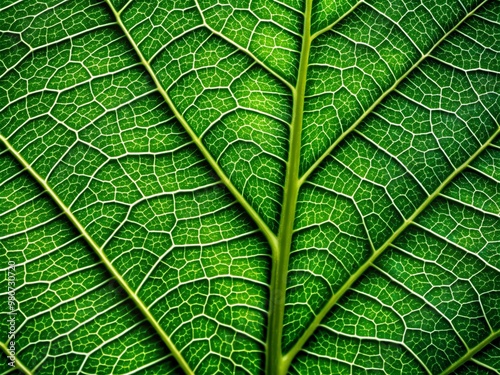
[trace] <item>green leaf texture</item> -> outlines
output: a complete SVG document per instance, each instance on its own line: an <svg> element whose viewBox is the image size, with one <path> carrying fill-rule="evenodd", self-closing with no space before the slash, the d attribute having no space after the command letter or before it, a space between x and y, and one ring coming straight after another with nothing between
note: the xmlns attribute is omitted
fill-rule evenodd
<svg viewBox="0 0 500 375"><path fill-rule="evenodd" d="M500 0L4 0L0 4L0 244L2 344L1 374L413 374L500 374ZM7 274L9 262L16 262L16 337L9 336ZM9 342L15 339L16 368L8 365Z"/></svg>

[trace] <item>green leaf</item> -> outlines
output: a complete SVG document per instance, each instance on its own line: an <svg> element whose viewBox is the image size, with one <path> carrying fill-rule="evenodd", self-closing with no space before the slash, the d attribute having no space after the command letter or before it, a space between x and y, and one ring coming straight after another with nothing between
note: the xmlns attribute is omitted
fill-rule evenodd
<svg viewBox="0 0 500 375"><path fill-rule="evenodd" d="M271 0L5 0L0 5L0 241L2 349L6 356L0 363L0 373L49 374L346 374L500 374L500 0L395 1Z"/></svg>

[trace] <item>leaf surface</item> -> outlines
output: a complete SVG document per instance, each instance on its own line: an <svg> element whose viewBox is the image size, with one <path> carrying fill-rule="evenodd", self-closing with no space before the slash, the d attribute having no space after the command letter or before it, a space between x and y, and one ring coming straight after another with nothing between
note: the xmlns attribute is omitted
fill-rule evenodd
<svg viewBox="0 0 500 375"><path fill-rule="evenodd" d="M500 1L463 1L197 0L22 1L4 1L0 6L0 259L4 271L1 318L8 320L8 262L16 262L16 369L2 361L1 373L50 374L165 374L172 373L317 374L321 373L460 374L500 374ZM1 346L6 355L13 336L4 333Z"/></svg>

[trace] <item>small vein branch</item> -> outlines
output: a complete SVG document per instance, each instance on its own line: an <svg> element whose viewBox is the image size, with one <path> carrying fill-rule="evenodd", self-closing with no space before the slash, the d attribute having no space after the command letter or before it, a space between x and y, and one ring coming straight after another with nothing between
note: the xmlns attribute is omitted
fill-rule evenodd
<svg viewBox="0 0 500 375"><path fill-rule="evenodd" d="M442 182L442 183L418 208L392 235L381 247L379 247L361 267L356 270L335 294L331 296L327 302L309 326L291 349L283 358L287 367L299 351L320 325L322 320L338 301L364 273L375 261L411 223L412 224L423 211L435 198L439 196L445 187L449 185L451 181L474 161L495 139L500 133L500 127L493 134L477 151Z"/></svg>
<svg viewBox="0 0 500 375"><path fill-rule="evenodd" d="M465 355L461 357L441 373L441 375L447 375L453 372L461 366L473 358L473 356L483 349L485 347L494 340L500 336L500 330L492 333L477 345L469 350L467 351Z"/></svg>
<svg viewBox="0 0 500 375"><path fill-rule="evenodd" d="M314 163L299 179L299 183L301 186L329 154L330 155L335 148L379 105L390 93L394 91L405 78L426 60L439 45L452 33L489 0L484 0L463 18L451 29L440 38L427 53L423 54L400 78L396 80L394 84L385 91L381 95L351 126L337 138L334 142ZM361 0L356 6L363 2Z"/></svg>
<svg viewBox="0 0 500 375"><path fill-rule="evenodd" d="M332 23L322 29L319 30L312 35L311 36L311 40L315 39L319 36L330 30L334 27L349 15L365 1L362 0L360 1L359 1L354 5L346 12Z"/></svg>
<svg viewBox="0 0 500 375"><path fill-rule="evenodd" d="M31 371L18 359L17 355L14 355L15 361L15 367L22 372L27 375L32 375L35 373ZM8 348L4 343L0 342L0 346L2 350L8 357L12 357L12 354Z"/></svg>
<svg viewBox="0 0 500 375"><path fill-rule="evenodd" d="M149 74L156 86L158 91L162 96L176 118L201 152L204 157L218 176L223 184L225 185L235 198L239 202L249 215L269 242L271 249L274 254L277 250L277 237L260 216L243 196L236 188L207 149L201 140L191 128L181 113L178 111L170 97L159 81L151 66L145 58L137 45L129 33L122 21L119 12L117 12L109 0L106 1L116 18L118 24L126 36L129 42L140 59L141 62Z"/></svg>
<svg viewBox="0 0 500 375"><path fill-rule="evenodd" d="M252 59L260 66L265 70L276 78L289 89L292 93L295 92L295 87L283 77L278 73L268 66L260 59L252 53L249 49L242 46L238 44L223 34L223 33L216 30L207 23L200 5L198 0L196 0L195 3L199 13L203 20L203 26L207 28L210 32L219 37L239 50Z"/></svg>
<svg viewBox="0 0 500 375"><path fill-rule="evenodd" d="M62 201L52 188L48 184L14 148L6 138L0 135L0 140L6 147L13 156L25 169L41 186L50 196L54 202L63 212L70 221L81 234L84 239L100 259L106 268L127 294L155 330L166 345L185 373L191 375L193 372L179 351L175 346L158 322L149 311L146 306L123 278L106 255L103 250L92 238L83 226L66 205Z"/></svg>

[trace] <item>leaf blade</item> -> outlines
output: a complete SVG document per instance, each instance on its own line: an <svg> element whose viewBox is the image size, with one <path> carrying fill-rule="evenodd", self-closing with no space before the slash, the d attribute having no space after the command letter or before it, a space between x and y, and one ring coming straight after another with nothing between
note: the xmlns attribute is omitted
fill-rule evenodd
<svg viewBox="0 0 500 375"><path fill-rule="evenodd" d="M182 354L194 372L263 372L266 350L281 374L290 365L290 372L380 370L388 372L435 373L460 369L472 372L493 370L492 360L478 360L488 330L494 332L498 303L494 285L485 287L484 278L497 279L495 247L498 217L495 138L500 117L497 52L497 1L406 4L378 0L371 2L284 1L220 2L214 6L210 1L157 3L136 0L107 2L118 9L112 16L104 5L90 1L41 4L38 10L18 1L5 5L0 42L15 45L15 54L2 56L0 86L7 94L0 99L1 131L43 181L47 180L92 240L103 248L116 269ZM337 46L352 43L328 68L344 70L338 80L331 78L320 59L333 59ZM321 102L338 84L352 92L340 102ZM420 247L428 245L429 249L442 248L442 258L431 259ZM342 133L329 134L346 118L351 125ZM282 285L289 279L287 299L275 281L277 272ZM346 69L352 59L363 77ZM450 247L469 260L467 265L449 251ZM296 163L306 164L297 183ZM457 260L456 276L445 255ZM49 371L48 361L40 359L40 369ZM328 312L323 303L337 295ZM9 250L11 235L0 237ZM372 251L381 256L365 264ZM390 300L389 289L404 302ZM280 346L293 349L282 358ZM312 133L324 126L324 138ZM320 158L307 157L308 147ZM353 117L357 101L362 111Z"/></svg>

